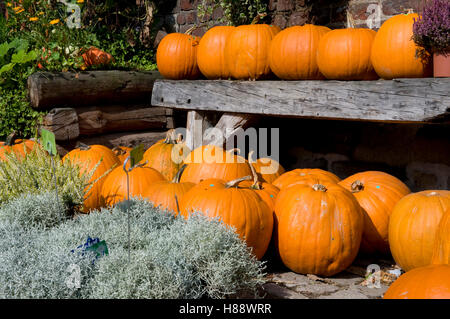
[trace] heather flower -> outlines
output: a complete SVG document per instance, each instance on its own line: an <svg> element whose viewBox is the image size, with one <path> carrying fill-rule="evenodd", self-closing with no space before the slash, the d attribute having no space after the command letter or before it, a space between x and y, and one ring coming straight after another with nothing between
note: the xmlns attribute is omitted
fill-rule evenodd
<svg viewBox="0 0 450 319"><path fill-rule="evenodd" d="M450 53L450 0L431 0L426 2L418 19L414 21L413 30L413 38L416 44L422 47L426 50L433 53Z"/></svg>

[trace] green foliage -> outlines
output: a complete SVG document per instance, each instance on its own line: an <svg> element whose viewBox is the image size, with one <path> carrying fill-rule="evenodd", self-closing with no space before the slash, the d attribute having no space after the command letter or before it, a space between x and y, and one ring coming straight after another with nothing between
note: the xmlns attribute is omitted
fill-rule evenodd
<svg viewBox="0 0 450 319"><path fill-rule="evenodd" d="M128 258L127 215L117 207L93 212L88 215L83 215L44 232L39 229L23 229L15 223L0 222L0 297L9 298L198 298L206 297L221 298L233 296L242 291L256 292L257 287L263 283L263 275L264 265L252 256L249 249L234 231L216 220L210 220L202 216L194 216L186 220L182 218L175 219L169 212L161 211L145 201L133 199L130 210L131 244L130 262ZM102 256L93 263L93 255L86 255L82 258L70 251L83 244L88 236L105 240L108 247L109 255ZM65 283L69 275L68 268L70 264L79 265L81 274L80 289L68 288Z"/></svg>
<svg viewBox="0 0 450 319"><path fill-rule="evenodd" d="M237 26L251 23L257 16L264 17L267 13L267 6L266 1L262 0L201 0L198 6L198 14L201 19L207 15L212 15L213 11L218 8L222 8L225 17L220 21L229 25Z"/></svg>
<svg viewBox="0 0 450 319"><path fill-rule="evenodd" d="M0 161L0 204L1 204L22 196L24 194L39 194L46 190L55 191L55 181L51 157L39 147L35 147L34 150L23 159L17 156L13 153L6 154L7 160ZM82 203L86 193L90 190L91 185L90 180L99 163L95 166L93 170L84 174L80 174L80 167L72 164L68 161L61 162L57 156L54 159L54 168L58 193L62 202L72 210ZM30 216L31 219L35 218Z"/></svg>

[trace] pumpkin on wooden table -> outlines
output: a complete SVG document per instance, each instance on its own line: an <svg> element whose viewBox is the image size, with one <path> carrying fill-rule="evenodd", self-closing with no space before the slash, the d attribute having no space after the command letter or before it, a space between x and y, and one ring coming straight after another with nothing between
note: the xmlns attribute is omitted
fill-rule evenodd
<svg viewBox="0 0 450 319"><path fill-rule="evenodd" d="M337 176L330 172L320 169L314 168L312 169L306 168L302 169L296 169L286 172L281 175L275 180L274 180L272 184L278 187L280 190L291 185L295 184L300 183L305 179L312 177L317 178L321 181L326 182L338 183L341 180Z"/></svg>
<svg viewBox="0 0 450 319"><path fill-rule="evenodd" d="M200 213L211 218L218 218L225 224L235 227L237 234L251 247L253 252L258 259L262 258L266 251L272 235L273 221L273 213L265 201L251 188L237 187L239 183L246 179L252 177L249 176L228 182L218 179L207 179L201 182L186 193L183 197L180 203L181 215L187 217L193 213Z"/></svg>
<svg viewBox="0 0 450 319"><path fill-rule="evenodd" d="M251 169L248 163L244 157L234 154L235 149L227 151L218 146L212 145L203 145L192 151L184 160L184 164L188 164L181 176L180 182L191 182L196 184L205 179L212 178L222 179L228 182L229 181L246 176L251 175Z"/></svg>
<svg viewBox="0 0 450 319"><path fill-rule="evenodd" d="M155 182L147 187L143 195L147 199L156 207L160 207L161 209L168 210L172 212L176 215L178 215L180 211L179 203L182 198L189 190L195 186L195 184L188 182L180 183L180 177L186 165L183 165L176 175L172 181L163 180Z"/></svg>
<svg viewBox="0 0 450 319"><path fill-rule="evenodd" d="M143 161L147 161L146 165L157 170L168 180L172 180L180 169L183 163L184 157L188 154L189 150L182 142L180 137L175 137L175 130L169 130L166 135L166 138L161 142L159 141L146 150L143 156Z"/></svg>
<svg viewBox="0 0 450 319"><path fill-rule="evenodd" d="M401 275L397 280L393 282L384 295L382 299L450 299L450 265L446 264L441 264L439 265L431 265L415 268Z"/></svg>
<svg viewBox="0 0 450 319"><path fill-rule="evenodd" d="M102 145L88 145L80 144L79 146L65 155L62 159L62 161L69 161L73 164L80 166L80 174L85 174L91 172L95 167L95 170L90 179L90 183L93 183L92 187L87 194L83 204L82 211L86 213L93 209L98 209L104 205L101 199L101 193L102 187L105 182L105 174L116 166L120 166L121 163L119 159L112 150Z"/></svg>
<svg viewBox="0 0 450 319"><path fill-rule="evenodd" d="M433 247L432 264L450 264L450 209L447 209L446 213L442 217L437 229Z"/></svg>
<svg viewBox="0 0 450 319"><path fill-rule="evenodd" d="M122 164L129 155L130 157L130 153L132 149L131 147L119 146L115 146L117 147L112 148L113 153L114 152L121 162Z"/></svg>
<svg viewBox="0 0 450 319"><path fill-rule="evenodd" d="M363 218L360 206L353 195L343 187L335 183L320 182L316 178L317 184L311 176L308 183L292 185L281 190L276 201L275 210L277 221L277 226L275 242L281 259L285 266L295 272L305 274L314 274L324 276L331 276L342 271L352 264L358 253L363 231Z"/></svg>
<svg viewBox="0 0 450 319"><path fill-rule="evenodd" d="M162 174L152 168L144 166L146 163L137 163L132 168L128 162L129 158L127 158L123 164L124 165L119 166L112 170L105 180L101 190L101 201L107 206L112 206L124 200L128 200L128 181L129 183L129 197L143 197L149 187L156 182L165 180ZM128 179L126 174L124 167L128 172Z"/></svg>
<svg viewBox="0 0 450 319"><path fill-rule="evenodd" d="M414 19L419 19L419 15L410 11L406 14L401 14L393 16L383 23L377 33L373 42L371 53L371 62L377 74L383 79L404 78L417 78L431 76L432 73L431 64L427 61L417 57L416 52L419 48L412 39L413 35L413 27Z"/></svg>
<svg viewBox="0 0 450 319"><path fill-rule="evenodd" d="M388 234L389 218L396 203L402 198L411 192L405 184L395 177L384 172L372 171L368 171L355 174L339 182L340 185L352 192L363 209L364 217L364 230L361 245L361 251L368 254L374 253L389 254L389 249Z"/></svg>
<svg viewBox="0 0 450 319"><path fill-rule="evenodd" d="M388 236L390 248L392 255L397 264L406 271L423 266L429 265L432 259L434 243L439 224L445 212L450 209L450 191L438 190L427 190L407 195L400 200L395 206L391 214L389 225L389 234Z"/></svg>
<svg viewBox="0 0 450 319"><path fill-rule="evenodd" d="M320 40L327 32L332 31L328 28L323 26L317 26L309 24L301 26L295 26L289 27L278 33L272 40L269 53L270 68L275 75L281 79L286 80L315 80L324 79L324 77L320 72L317 63L317 50Z"/></svg>
<svg viewBox="0 0 450 319"><path fill-rule="evenodd" d="M186 33L170 33L163 38L159 44L157 49L156 58L158 70L164 78L175 80L188 79L197 79L200 75L200 71L197 62L197 51L200 38L189 34L190 29Z"/></svg>
<svg viewBox="0 0 450 319"><path fill-rule="evenodd" d="M204 76L209 79L228 79L230 76L230 72L226 66L225 57L225 47L227 39L228 39L235 27L231 26L215 26L207 31L202 37L198 45L197 58L198 67Z"/></svg>

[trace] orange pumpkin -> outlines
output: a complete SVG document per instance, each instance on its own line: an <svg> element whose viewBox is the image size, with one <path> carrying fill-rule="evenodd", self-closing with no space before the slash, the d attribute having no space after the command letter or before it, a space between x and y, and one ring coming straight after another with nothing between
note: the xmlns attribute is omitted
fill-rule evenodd
<svg viewBox="0 0 450 319"><path fill-rule="evenodd" d="M154 183L147 188L144 193L143 196L156 206L162 209L171 211L178 215L180 209L179 204L184 194L188 192L195 184L190 182L180 183L180 177L182 172L186 166L183 166L176 175L172 181L159 181Z"/></svg>
<svg viewBox="0 0 450 319"><path fill-rule="evenodd" d="M433 251L432 260L432 264L450 264L450 209L446 211L446 212L441 219L436 234Z"/></svg>
<svg viewBox="0 0 450 319"><path fill-rule="evenodd" d="M157 49L156 59L159 72L166 78L175 80L186 79L196 79L201 75L197 63L197 50L200 38L188 34L176 33L172 33L165 36L161 41Z"/></svg>
<svg viewBox="0 0 450 319"><path fill-rule="evenodd" d="M181 214L186 217L193 213L198 212L212 218L218 217L225 224L235 227L236 233L251 247L253 252L258 259L262 258L267 249L272 235L273 221L273 214L271 210L264 200L253 190L249 188L240 188L235 186L244 179L238 179L227 183L223 180L217 179L207 179L197 185L184 195L181 201Z"/></svg>
<svg viewBox="0 0 450 319"><path fill-rule="evenodd" d="M385 21L378 31L373 42L371 54L371 58L372 64L377 74L383 79L404 78L414 78L431 76L431 65L422 60L416 56L416 49L419 49L412 39L413 33L413 27L414 19L418 20L418 14L413 13L407 14L400 14L392 17Z"/></svg>
<svg viewBox="0 0 450 319"><path fill-rule="evenodd" d="M293 26L285 29L275 36L271 43L269 54L269 61L272 72L281 79L288 80L316 80L325 78L320 72L317 63L316 55L318 46L320 40L327 32L331 31L328 27L316 26L309 24L302 26Z"/></svg>
<svg viewBox="0 0 450 319"><path fill-rule="evenodd" d="M370 57L372 45L376 32L369 29L357 29L349 28L347 29L339 29L333 30L325 34L320 40L317 52L317 62L319 70L327 79L342 80L371 80L379 78L373 68Z"/></svg>
<svg viewBox="0 0 450 319"><path fill-rule="evenodd" d="M16 139L16 132L13 132L7 137L5 142L0 142L0 160L7 160L6 154L14 153L15 156L22 159L34 149L38 144L34 141L26 139Z"/></svg>
<svg viewBox="0 0 450 319"><path fill-rule="evenodd" d="M129 155L130 157L130 153L132 149L131 147L119 146L115 147L112 150L117 157L118 157L121 162L122 164Z"/></svg>
<svg viewBox="0 0 450 319"><path fill-rule="evenodd" d="M108 206L112 206L124 200L128 199L127 184L127 175L122 166L119 166L112 170L112 171L106 178L101 190L101 199L103 203ZM148 167L143 167L142 164L137 164L132 170L128 172L129 180L129 197L143 197L149 187L156 182L165 180L163 176L155 169Z"/></svg>
<svg viewBox="0 0 450 319"><path fill-rule="evenodd" d="M286 172L276 179L272 184L278 187L280 190L286 187L300 182L305 179L312 177L317 178L321 181L326 182L338 183L340 180L337 176L330 172L320 169L296 169Z"/></svg>
<svg viewBox="0 0 450 319"><path fill-rule="evenodd" d="M98 165L90 180L91 184L93 182L92 187L86 195L83 205L82 211L86 213L94 209L98 209L104 205L101 199L101 190L106 178L104 175L115 166L120 166L121 163L119 159L112 150L102 145L80 145L79 147L66 154L62 159L63 162L67 160L81 167L80 174L91 172L98 163Z"/></svg>
<svg viewBox="0 0 450 319"><path fill-rule="evenodd" d="M422 267L416 268L401 275L389 288L384 295L382 299L450 299L450 265L430 265Z"/></svg>
<svg viewBox="0 0 450 319"><path fill-rule="evenodd" d="M392 212L389 223L389 244L392 255L397 264L406 271L430 264L433 252L433 246L438 226L443 215L450 207L450 191L428 190L410 194L402 198L395 206Z"/></svg>
<svg viewBox="0 0 450 319"><path fill-rule="evenodd" d="M181 182L191 182L196 184L205 179L212 178L222 179L226 181L230 181L245 176L251 175L251 170L247 161L241 156L233 154L234 150L226 151L222 148L214 145L203 145L192 151L184 160L184 164L188 164L187 165L180 179Z"/></svg>
<svg viewBox="0 0 450 319"><path fill-rule="evenodd" d="M285 169L275 160L271 158L260 158L255 161L250 163L256 171L259 181L270 183L274 182L275 180L285 172Z"/></svg>
<svg viewBox="0 0 450 319"><path fill-rule="evenodd" d="M113 59L113 58L110 54L95 47L91 47L84 53L82 55L83 61L84 59L85 66L89 67L94 65L95 66L106 65L110 63Z"/></svg>
<svg viewBox="0 0 450 319"><path fill-rule="evenodd" d="M226 66L225 59L225 44L234 29L234 26L215 26L207 31L200 40L197 53L197 61L199 69L204 76L209 79L227 79L230 77L230 73Z"/></svg>
<svg viewBox="0 0 450 319"><path fill-rule="evenodd" d="M172 180L180 169L183 163L183 160L189 151L183 144L180 139L176 139L174 135L175 131L170 129L167 133L166 138L163 142L157 142L148 149L146 151L143 156L143 161L147 161L146 166L153 168L160 172L167 180Z"/></svg>
<svg viewBox="0 0 450 319"><path fill-rule="evenodd" d="M242 25L235 28L227 40L225 48L225 59L227 68L233 78L243 80L254 80L266 78L271 74L269 63L269 52L271 41L277 31L275 28L265 24L256 25L255 23L250 25Z"/></svg>
<svg viewBox="0 0 450 319"><path fill-rule="evenodd" d="M287 187L281 190L276 202L275 211L278 220L276 244L282 261L288 268L295 272L305 274L314 274L324 276L331 276L342 271L352 264L358 253L363 231L363 218L360 206L353 195L349 191L335 183L323 183L311 185L298 184Z"/></svg>
<svg viewBox="0 0 450 319"><path fill-rule="evenodd" d="M339 182L340 185L352 192L363 209L364 221L364 230L361 245L361 251L369 254L377 252L384 254L389 254L389 249L388 234L389 218L396 203L410 192L409 188L397 178L386 173L375 171L369 171L355 174Z"/></svg>

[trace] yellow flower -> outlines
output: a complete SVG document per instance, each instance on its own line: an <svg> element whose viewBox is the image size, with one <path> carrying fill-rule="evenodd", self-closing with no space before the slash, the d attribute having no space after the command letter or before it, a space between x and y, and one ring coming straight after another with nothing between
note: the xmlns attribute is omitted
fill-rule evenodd
<svg viewBox="0 0 450 319"><path fill-rule="evenodd" d="M45 13L43 12L42 11L37 14L39 15L43 15Z"/></svg>
<svg viewBox="0 0 450 319"><path fill-rule="evenodd" d="M15 12L17 14L22 12L26 9L23 8L19 9L19 10Z"/></svg>
<svg viewBox="0 0 450 319"><path fill-rule="evenodd" d="M6 5L7 7L11 7L12 5L12 4L8 2Z"/></svg>
<svg viewBox="0 0 450 319"><path fill-rule="evenodd" d="M51 23L49 24L53 25L58 23L61 21L59 19L55 19L49 22Z"/></svg>
<svg viewBox="0 0 450 319"><path fill-rule="evenodd" d="M84 0L77 0L77 3L84 3Z"/></svg>
<svg viewBox="0 0 450 319"><path fill-rule="evenodd" d="M36 17L32 17L28 19L31 21L36 21L40 18Z"/></svg>

